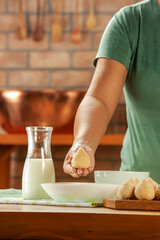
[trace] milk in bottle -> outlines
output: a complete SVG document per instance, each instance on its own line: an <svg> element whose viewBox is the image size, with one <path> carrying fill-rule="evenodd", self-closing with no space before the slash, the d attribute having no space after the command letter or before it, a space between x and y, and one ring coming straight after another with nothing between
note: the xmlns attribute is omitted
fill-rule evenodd
<svg viewBox="0 0 160 240"><path fill-rule="evenodd" d="M43 189L41 185L43 183L54 183L55 181L55 173L51 152L51 140L52 128L50 127L27 127L26 130L27 130L28 140L28 151L23 170L22 181L22 195L23 199L43 199L50 198L46 192Z"/></svg>

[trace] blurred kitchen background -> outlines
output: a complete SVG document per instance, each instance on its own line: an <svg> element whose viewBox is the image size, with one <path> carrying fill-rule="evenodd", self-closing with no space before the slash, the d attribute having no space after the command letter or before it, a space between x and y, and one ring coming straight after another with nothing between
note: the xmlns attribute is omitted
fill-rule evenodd
<svg viewBox="0 0 160 240"><path fill-rule="evenodd" d="M0 0L0 90L12 89L40 90L45 89L82 90L86 91L91 81L94 70L92 63L97 51L102 34L105 28L112 17L120 8L138 2L135 0L94 0L39 0ZM96 170L118 170L120 166L120 154L121 146L107 146L99 146L96 153ZM10 187L17 188L21 188L21 179L23 166L26 155L27 146L17 147L11 155L10 166ZM65 156L70 147L66 145L62 146L52 146L52 152L56 173L56 181L85 181L94 182L93 173L86 177L77 180L63 173L62 165ZM124 134L127 126L126 122L124 94L121 95L116 111L108 128L106 134ZM57 21L61 23L62 31L61 35L61 28L58 36L53 37L53 31L55 31L53 24ZM79 28L81 35L73 36L73 32L75 28L76 17L78 17ZM89 12L92 13L92 7L93 7L95 19L91 18L91 23L86 24L88 20ZM0 134L8 133L2 128L0 128ZM18 26L21 26L21 32L17 33ZM37 25L37 13L39 22L38 29L36 29ZM39 2L39 12L36 11ZM96 27L94 24L96 19Z"/></svg>

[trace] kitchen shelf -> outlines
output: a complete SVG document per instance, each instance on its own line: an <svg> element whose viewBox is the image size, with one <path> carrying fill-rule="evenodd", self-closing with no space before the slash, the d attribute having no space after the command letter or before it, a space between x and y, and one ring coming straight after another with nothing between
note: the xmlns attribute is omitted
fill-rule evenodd
<svg viewBox="0 0 160 240"><path fill-rule="evenodd" d="M27 145L28 143L26 134L0 134L0 145ZM100 145L122 145L124 136L123 134L106 134L108 135L104 135L100 143ZM71 145L73 141L73 134L53 134L51 142L52 145Z"/></svg>

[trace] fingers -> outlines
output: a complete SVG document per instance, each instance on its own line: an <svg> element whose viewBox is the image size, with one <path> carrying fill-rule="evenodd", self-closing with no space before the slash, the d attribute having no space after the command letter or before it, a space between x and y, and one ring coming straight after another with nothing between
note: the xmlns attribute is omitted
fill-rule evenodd
<svg viewBox="0 0 160 240"><path fill-rule="evenodd" d="M89 174L88 169L83 169L83 173L82 176L84 177L88 175Z"/></svg>
<svg viewBox="0 0 160 240"><path fill-rule="evenodd" d="M87 169L76 169L76 172L71 174L70 175L74 177L78 178L82 176L83 177L87 176L89 172L88 171Z"/></svg>
<svg viewBox="0 0 160 240"><path fill-rule="evenodd" d="M64 172L70 175L75 178L84 177L86 176L94 170L94 166L91 165L89 168L83 169L77 169L72 167L71 163L72 157L67 156L64 162L63 167Z"/></svg>
<svg viewBox="0 0 160 240"><path fill-rule="evenodd" d="M91 165L88 169L88 172L91 173L94 169L93 165L92 167Z"/></svg>
<svg viewBox="0 0 160 240"><path fill-rule="evenodd" d="M85 146L83 146L86 150L90 158L91 163L89 164L91 164L88 168L84 169L77 169L72 167L71 162L74 155L78 149L81 145L81 144L79 145L75 145L71 147L73 148L71 148L66 156L65 160L64 161L63 168L64 172L70 175L75 178L78 178L82 176L84 177L86 176L94 170L95 162L93 151L89 148Z"/></svg>
<svg viewBox="0 0 160 240"><path fill-rule="evenodd" d="M63 169L65 173L70 174L76 173L76 169L71 166L71 162L70 161L66 161L65 163L64 161Z"/></svg>
<svg viewBox="0 0 160 240"><path fill-rule="evenodd" d="M70 175L75 178L79 178L83 173L83 170L81 169L77 169L72 167L70 162L66 163L65 163L63 168L65 173L66 173Z"/></svg>
<svg viewBox="0 0 160 240"><path fill-rule="evenodd" d="M85 177L86 176L90 173L88 170L89 169L77 169L77 173L79 174L79 178L81 176Z"/></svg>
<svg viewBox="0 0 160 240"><path fill-rule="evenodd" d="M66 156L66 158L64 162L63 167L64 172L70 175L75 178L79 178L81 174L81 170L80 168L78 172L77 173L77 169L72 167L71 164L72 157Z"/></svg>
<svg viewBox="0 0 160 240"><path fill-rule="evenodd" d="M91 166L90 167L86 169L82 169L81 177L82 176L86 177L84 176L86 176L94 170L94 168L95 167Z"/></svg>
<svg viewBox="0 0 160 240"><path fill-rule="evenodd" d="M81 176L87 176L89 173L88 169L78 169L74 168L71 166L71 162L70 161L66 161L64 164L63 168L65 173L69 174L70 175L75 178L79 178Z"/></svg>
<svg viewBox="0 0 160 240"><path fill-rule="evenodd" d="M77 169L77 173L80 175L84 174L83 173L83 170L81 169Z"/></svg>

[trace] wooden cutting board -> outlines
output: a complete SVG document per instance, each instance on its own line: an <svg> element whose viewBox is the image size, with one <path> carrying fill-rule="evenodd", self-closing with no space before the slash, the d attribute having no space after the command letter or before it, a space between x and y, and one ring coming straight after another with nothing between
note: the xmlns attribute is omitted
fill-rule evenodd
<svg viewBox="0 0 160 240"><path fill-rule="evenodd" d="M116 198L106 198L108 199L104 199L103 204L105 207L114 209L125 210L145 210L160 211L160 200L134 200L130 199L124 200Z"/></svg>

